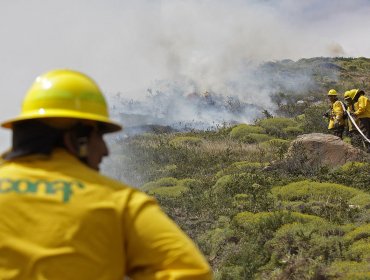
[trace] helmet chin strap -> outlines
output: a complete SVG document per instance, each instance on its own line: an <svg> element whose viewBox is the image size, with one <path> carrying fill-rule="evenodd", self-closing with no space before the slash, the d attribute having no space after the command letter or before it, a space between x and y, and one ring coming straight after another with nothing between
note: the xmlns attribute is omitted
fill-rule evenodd
<svg viewBox="0 0 370 280"><path fill-rule="evenodd" d="M80 160L85 163L87 163L87 159L89 151L88 150L88 145L89 137L87 136L77 136L75 131L71 130L73 131L68 131L64 136L64 146Z"/></svg>
<svg viewBox="0 0 370 280"><path fill-rule="evenodd" d="M88 137L80 137L78 138L77 139L77 149L78 157L83 160L87 160L86 159L88 155Z"/></svg>

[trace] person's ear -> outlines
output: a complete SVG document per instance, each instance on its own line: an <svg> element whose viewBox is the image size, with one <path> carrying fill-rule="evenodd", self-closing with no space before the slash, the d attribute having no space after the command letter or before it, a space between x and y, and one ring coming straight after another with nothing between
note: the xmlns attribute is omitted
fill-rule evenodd
<svg viewBox="0 0 370 280"><path fill-rule="evenodd" d="M88 137L82 137L76 138L72 131L68 131L64 133L63 138L64 144L67 150L74 155L75 155L80 158L84 158L87 157L88 151Z"/></svg>
<svg viewBox="0 0 370 280"><path fill-rule="evenodd" d="M75 144L75 141L72 139L74 138L71 132L68 131L64 133L63 137L63 141L64 145L68 151L74 155L78 156L78 149Z"/></svg>

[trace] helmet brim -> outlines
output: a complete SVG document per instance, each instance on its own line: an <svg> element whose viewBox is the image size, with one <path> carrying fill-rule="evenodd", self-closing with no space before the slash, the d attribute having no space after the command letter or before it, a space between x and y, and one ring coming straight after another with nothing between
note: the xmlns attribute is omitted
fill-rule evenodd
<svg viewBox="0 0 370 280"><path fill-rule="evenodd" d="M3 122L1 125L4 128L11 129L15 123L16 123L28 120L37 119L56 119L54 118L63 119L70 119L91 121L95 121L103 125L103 133L109 133L116 132L122 130L122 126L106 117L99 115L68 110L52 109L46 110L41 110L24 113L17 117Z"/></svg>

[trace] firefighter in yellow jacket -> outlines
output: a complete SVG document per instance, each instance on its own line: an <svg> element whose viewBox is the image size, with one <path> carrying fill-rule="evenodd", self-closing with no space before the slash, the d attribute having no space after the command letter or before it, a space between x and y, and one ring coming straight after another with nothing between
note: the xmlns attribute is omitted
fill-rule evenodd
<svg viewBox="0 0 370 280"><path fill-rule="evenodd" d="M42 75L37 78L24 99L21 113L18 117L1 123L3 127L12 129L12 148L4 155L0 168L0 279L28 280L55 279L72 280L97 279L122 280L126 276L137 280L164 279L212 279L210 267L195 245L160 209L155 200L140 191L99 174L99 165L103 157L108 155L108 150L102 135L122 129L120 125L109 119L105 99L96 83L84 74L69 70L54 70Z"/></svg>
<svg viewBox="0 0 370 280"><path fill-rule="evenodd" d="M356 89L352 89L345 92L344 97L345 103L346 101L347 109L348 113L351 114L352 118L347 118L347 123L348 133L351 140L351 144L356 147L362 148L363 144L362 137L356 127L357 126L358 128L359 124L359 121L357 117L353 114L355 111L354 103L353 99L357 91Z"/></svg>
<svg viewBox="0 0 370 280"><path fill-rule="evenodd" d="M345 109L343 104L342 102L338 100L338 95L336 91L337 90L332 89L327 93L330 103L331 103L329 112L326 115L329 119L328 129L333 132L334 135L340 137L342 140L345 124L344 117L344 113Z"/></svg>
<svg viewBox="0 0 370 280"><path fill-rule="evenodd" d="M370 100L365 96L365 92L363 90L357 89L356 88L354 97L353 99L355 112L354 110L353 115L359 119L360 128L363 133L366 137L368 139L370 139ZM370 152L370 144L366 141L365 141L367 148L368 152Z"/></svg>

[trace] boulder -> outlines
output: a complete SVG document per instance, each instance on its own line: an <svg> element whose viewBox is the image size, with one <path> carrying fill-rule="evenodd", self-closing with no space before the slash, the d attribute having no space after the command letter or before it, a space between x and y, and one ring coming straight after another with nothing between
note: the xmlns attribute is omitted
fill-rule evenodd
<svg viewBox="0 0 370 280"><path fill-rule="evenodd" d="M358 161L361 162L370 160L369 154L345 142L338 137L333 135L320 133L312 133L298 136L291 144L286 155L286 160L293 159L299 154L304 154L305 159L307 164L319 165L323 166L334 167L342 165L348 162Z"/></svg>

